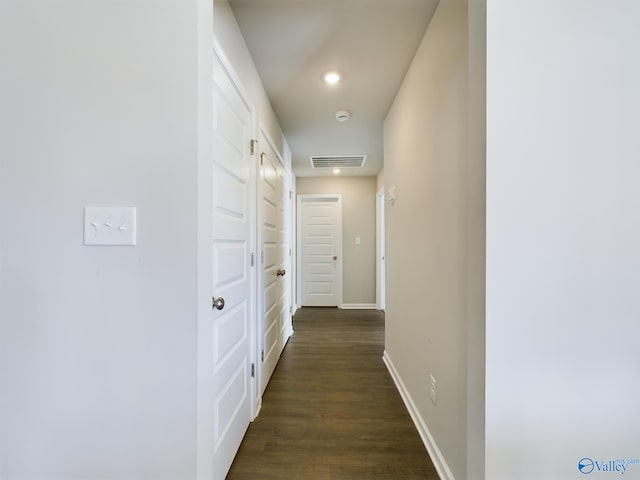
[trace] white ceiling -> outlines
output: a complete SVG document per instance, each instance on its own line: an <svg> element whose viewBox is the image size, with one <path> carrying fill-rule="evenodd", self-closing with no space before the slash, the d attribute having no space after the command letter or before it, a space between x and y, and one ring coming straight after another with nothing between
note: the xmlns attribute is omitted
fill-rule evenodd
<svg viewBox="0 0 640 480"><path fill-rule="evenodd" d="M383 167L383 122L438 3L438 0L228 0L232 8L292 152L294 173L298 176L332 175L330 171L310 168L309 155L368 155L363 168L341 169L344 175L376 175ZM336 86L325 85L321 78L322 74L330 70L338 70L344 79ZM353 112L351 119L343 123L336 122L335 111L343 109Z"/></svg>

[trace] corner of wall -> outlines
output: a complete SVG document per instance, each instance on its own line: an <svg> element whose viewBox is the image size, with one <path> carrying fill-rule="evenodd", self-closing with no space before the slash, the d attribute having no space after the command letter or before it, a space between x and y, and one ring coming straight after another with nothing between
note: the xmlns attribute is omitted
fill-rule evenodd
<svg viewBox="0 0 640 480"><path fill-rule="evenodd" d="M378 174L376 177L376 187L377 191L383 190L385 188L384 179L384 169L382 169Z"/></svg>

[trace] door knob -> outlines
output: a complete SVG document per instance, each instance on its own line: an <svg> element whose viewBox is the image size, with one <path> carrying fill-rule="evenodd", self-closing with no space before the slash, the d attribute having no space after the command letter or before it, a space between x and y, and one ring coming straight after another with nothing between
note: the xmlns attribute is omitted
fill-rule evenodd
<svg viewBox="0 0 640 480"><path fill-rule="evenodd" d="M223 297L217 297L219 298L212 297L212 308L219 310L223 309L225 305L225 301Z"/></svg>
<svg viewBox="0 0 640 480"><path fill-rule="evenodd" d="M337 260L338 257L337 256L333 256L333 259L334 261Z"/></svg>
<svg viewBox="0 0 640 480"><path fill-rule="evenodd" d="M282 269L278 269L276 275L279 276L284 276L286 274L286 270Z"/></svg>

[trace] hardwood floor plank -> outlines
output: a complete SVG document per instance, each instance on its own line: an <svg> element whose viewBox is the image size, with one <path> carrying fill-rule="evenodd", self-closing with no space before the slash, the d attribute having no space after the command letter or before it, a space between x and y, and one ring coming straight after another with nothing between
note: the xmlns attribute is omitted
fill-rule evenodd
<svg viewBox="0 0 640 480"><path fill-rule="evenodd" d="M294 334L284 351L265 393L260 415L250 426L228 475L227 480L261 479L314 480L439 479L435 469L392 381L382 360L384 345L384 313L372 310L364 311L305 307L294 316Z"/></svg>

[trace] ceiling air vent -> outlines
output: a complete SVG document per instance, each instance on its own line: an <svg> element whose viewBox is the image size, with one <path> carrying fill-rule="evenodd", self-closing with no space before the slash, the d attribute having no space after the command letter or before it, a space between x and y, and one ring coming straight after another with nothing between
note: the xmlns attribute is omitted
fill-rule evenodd
<svg viewBox="0 0 640 480"><path fill-rule="evenodd" d="M309 156L312 168L326 168L330 169L339 168L358 168L363 167L366 159L366 155L341 155L337 156Z"/></svg>

